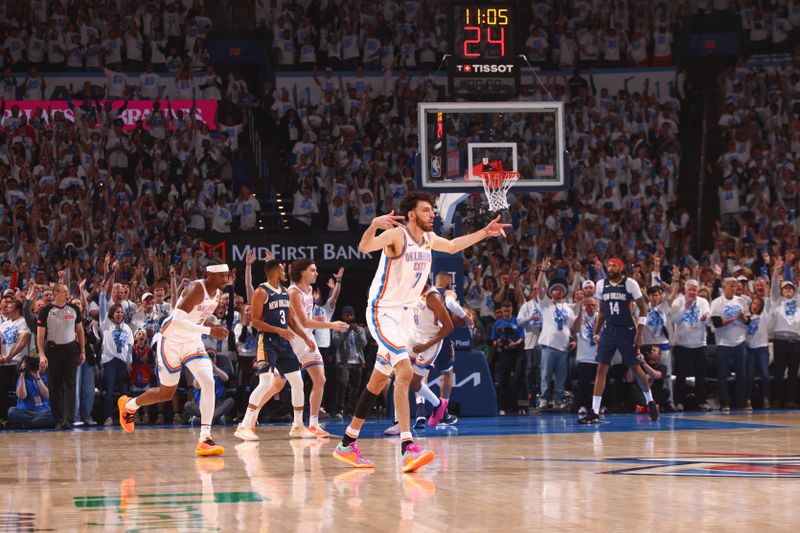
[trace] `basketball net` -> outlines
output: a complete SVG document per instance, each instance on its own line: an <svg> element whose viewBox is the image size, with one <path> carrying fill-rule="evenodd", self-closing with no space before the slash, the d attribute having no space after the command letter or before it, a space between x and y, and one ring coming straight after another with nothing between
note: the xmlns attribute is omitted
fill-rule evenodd
<svg viewBox="0 0 800 533"><path fill-rule="evenodd" d="M501 171L485 171L480 173L480 177L482 181L485 193L487 198L490 211L495 212L500 210L509 208L507 196L508 191L519 178L519 172L507 171L499 170Z"/></svg>

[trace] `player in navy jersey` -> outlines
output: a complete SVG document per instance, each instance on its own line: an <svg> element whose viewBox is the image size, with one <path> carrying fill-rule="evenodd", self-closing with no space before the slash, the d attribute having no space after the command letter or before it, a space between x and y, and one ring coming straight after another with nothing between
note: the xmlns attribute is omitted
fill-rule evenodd
<svg viewBox="0 0 800 533"><path fill-rule="evenodd" d="M600 307L595 327L597 346L597 369L593 395L592 410L579 420L580 424L598 423L601 402L611 361L617 351L621 354L623 363L634 371L647 402L650 418L654 421L658 419L659 413L653 398L647 378L641 364L638 348L641 344L643 327L646 325L648 308L641 290L636 281L624 275L622 261L613 257L607 263L607 279L601 280L596 284L596 297L600 303ZM639 320L634 320L633 304L637 305L639 312Z"/></svg>
<svg viewBox="0 0 800 533"><path fill-rule="evenodd" d="M259 375L259 384L251 394L245 416L234 435L244 440L259 440L253 430L257 419L258 413L265 402L282 389L286 381L290 383L294 416L294 420L289 437L300 438L315 438L316 436L303 426L304 395L300 364L289 342L297 336L302 339L311 350L315 350L315 345L291 311L288 292L281 284L286 278L284 265L276 260L270 260L266 265L267 281L259 286L253 293L252 302L253 326L261 332L257 355L257 371ZM277 380L273 380L273 372L278 374Z"/></svg>
<svg viewBox="0 0 800 533"><path fill-rule="evenodd" d="M441 378L439 403L433 403L434 409L427 423L429 427L434 427L439 424L450 425L456 424L459 419L448 411L448 407L454 375L455 347L452 331L444 340L441 348L434 361L433 366L440 371ZM446 308L449 312L454 325L460 327L473 325L472 320L458 302L456 292L452 289L453 277L449 272L441 271L436 274L435 281L435 286L444 299Z"/></svg>

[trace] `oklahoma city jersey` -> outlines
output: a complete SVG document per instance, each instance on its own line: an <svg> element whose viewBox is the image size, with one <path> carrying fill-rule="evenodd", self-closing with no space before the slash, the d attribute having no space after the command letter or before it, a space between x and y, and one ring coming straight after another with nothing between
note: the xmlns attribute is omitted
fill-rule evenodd
<svg viewBox="0 0 800 533"><path fill-rule="evenodd" d="M209 294L204 280L199 280L204 290L204 298L202 302L194 307L188 314L188 319L193 323L200 325L204 324L213 314L218 305L219 299L219 291L217 290L212 298ZM179 322L174 322L174 312L164 322L161 330L161 334L164 338L168 338L171 342L180 343L191 342L200 338L198 334L182 328Z"/></svg>
<svg viewBox="0 0 800 533"><path fill-rule="evenodd" d="M313 319L313 307L314 303L312 289L310 288L308 293L304 292L300 287L293 283L286 291L290 293L295 290L302 295L302 303L305 314L308 319ZM312 330L305 330L310 332Z"/></svg>
<svg viewBox="0 0 800 533"><path fill-rule="evenodd" d="M438 292L435 287L431 287L419 300L417 304L414 308L414 320L415 330L413 336L415 340L421 341L420 343L426 342L438 334L441 326L434 312L427 306L427 297L433 292Z"/></svg>
<svg viewBox="0 0 800 533"><path fill-rule="evenodd" d="M431 236L425 232L420 243L416 242L407 227L401 226L404 237L404 249L397 257L389 257L384 249L381 254L379 266L370 288L368 304L371 308L377 309L406 308L416 305L426 284L431 268Z"/></svg>

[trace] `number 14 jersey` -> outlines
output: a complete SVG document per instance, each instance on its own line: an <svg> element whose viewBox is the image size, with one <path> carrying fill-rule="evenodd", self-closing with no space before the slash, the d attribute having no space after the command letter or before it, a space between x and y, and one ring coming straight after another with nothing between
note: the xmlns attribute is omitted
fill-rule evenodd
<svg viewBox="0 0 800 533"><path fill-rule="evenodd" d="M617 326L628 327L635 325L631 307L632 302L642 297L641 289L636 281L626 276L619 284L613 284L607 279L601 279L596 286L596 296L601 302L602 307L606 324Z"/></svg>

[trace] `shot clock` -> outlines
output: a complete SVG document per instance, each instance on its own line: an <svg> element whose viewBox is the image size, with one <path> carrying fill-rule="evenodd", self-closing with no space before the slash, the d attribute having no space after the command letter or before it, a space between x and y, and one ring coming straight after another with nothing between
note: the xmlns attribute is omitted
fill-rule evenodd
<svg viewBox="0 0 800 533"><path fill-rule="evenodd" d="M448 25L450 57L448 61L449 66L448 87L452 98L496 100L515 98L519 91L519 74L517 36L517 1L450 0L448 7Z"/></svg>

